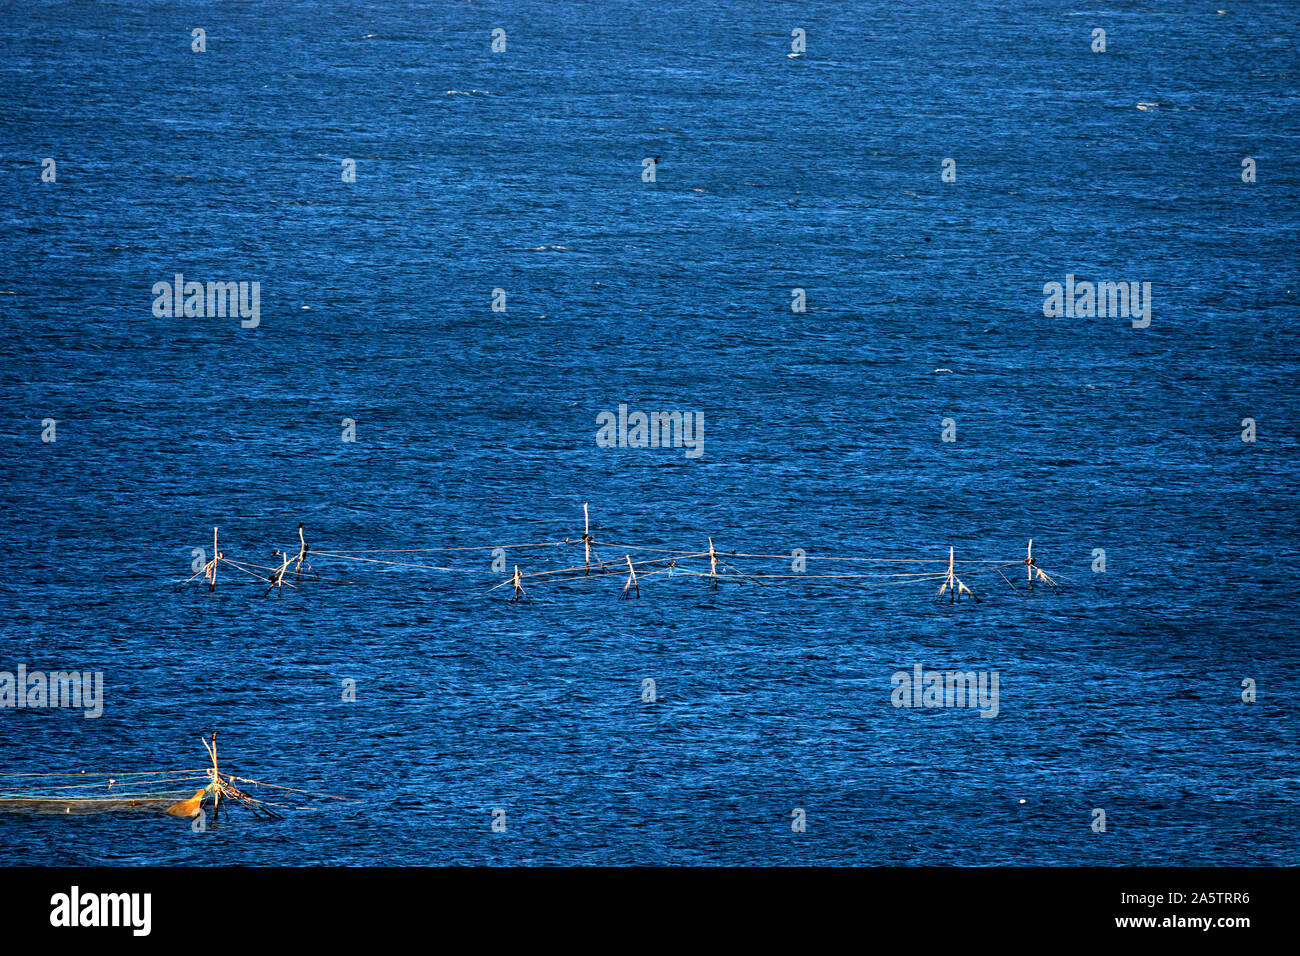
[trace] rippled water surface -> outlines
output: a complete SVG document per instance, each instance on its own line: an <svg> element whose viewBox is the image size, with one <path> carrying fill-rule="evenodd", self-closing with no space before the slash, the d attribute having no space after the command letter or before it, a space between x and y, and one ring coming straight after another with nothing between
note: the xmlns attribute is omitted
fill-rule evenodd
<svg viewBox="0 0 1300 956"><path fill-rule="evenodd" d="M202 767L199 735L217 729L230 772L357 798L265 823L237 813L201 835L169 816L0 817L4 863L501 864L1294 864L1297 832L1297 288L1298 12L1290 2L1192 5L947 4L381 3L37 4L0 11L0 359L5 517L0 524L0 668L103 671L105 713L0 709L0 772ZM586 501L598 539L672 549L930 559L1021 559L1027 543L1068 589L1028 593L970 565L981 603L935 604L932 581L850 589L808 579L707 583L688 575L646 577L639 600L617 601L621 577L529 588L530 602L510 603L486 551L412 559L474 574L317 560L320 573L345 578L264 598L258 581L224 570L217 589L175 588L217 524L228 553L262 565L304 525L318 550L510 545L579 536ZM891 706L891 674L915 666L999 672L999 714ZM1066 277L1152 282L1153 320L1043 317L1043 285ZM155 317L151 287L179 272L195 280L260 281L260 326L226 318ZM618 407L703 413L705 450L598 448L596 415ZM507 554L526 574L581 560L574 545ZM791 573L788 560L733 559L743 570ZM793 28L806 30L807 54L790 58ZM658 156L656 183L642 182L642 159ZM44 157L57 160L57 183L39 181ZM807 312L791 311L791 288L806 289Z"/></svg>

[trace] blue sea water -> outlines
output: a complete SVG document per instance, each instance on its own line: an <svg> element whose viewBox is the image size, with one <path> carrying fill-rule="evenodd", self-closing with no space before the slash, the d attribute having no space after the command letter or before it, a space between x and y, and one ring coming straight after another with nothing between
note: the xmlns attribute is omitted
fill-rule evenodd
<svg viewBox="0 0 1300 956"><path fill-rule="evenodd" d="M1300 804L1297 595L1299 9L1293 2L1135 3L396 3L126 3L6 5L0 13L0 359L5 517L0 524L0 669L103 671L104 713L0 708L0 773L202 767L199 735L218 730L225 770L355 798L262 823L238 812L201 834L170 816L0 817L0 862L7 864L1295 864ZM224 569L217 589L176 587L217 524L227 553L265 565L302 522L318 550L494 546L580 535L585 501L598 539L674 549L912 558L1021 558L1027 543L1066 590L1017 591L992 574L969 578L983 603L936 604L932 582L865 588L648 577L638 600L618 601L618 576L530 590L513 604L483 551L453 556L469 575L318 560L318 570L363 583L306 585L265 599L257 582ZM1000 713L892 707L890 675L915 666L1000 673ZM1151 326L1112 317L1044 318L1043 285L1067 276L1152 283ZM152 286L180 272L192 280L260 281L260 323L154 315ZM704 452L598 447L596 416L619 407L704 413ZM508 554L526 573L577 559L572 547ZM734 560L745 568L790 573L787 563ZM793 29L806 30L807 53L789 57Z"/></svg>

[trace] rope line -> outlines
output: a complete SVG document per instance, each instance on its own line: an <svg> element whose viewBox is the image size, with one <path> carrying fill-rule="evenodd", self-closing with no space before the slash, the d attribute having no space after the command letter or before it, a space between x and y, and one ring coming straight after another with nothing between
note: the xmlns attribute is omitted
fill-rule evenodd
<svg viewBox="0 0 1300 956"><path fill-rule="evenodd" d="M78 776L113 777L120 778L140 776L207 774L207 768L193 770L159 770L128 772L72 771L50 772L10 773L0 773L0 777L17 777Z"/></svg>
<svg viewBox="0 0 1300 956"><path fill-rule="evenodd" d="M566 539L558 541L536 542L512 545L493 545L458 547L403 549L347 549L311 550L309 554L340 555L364 554L377 553L387 554L406 553L451 552L490 550L521 550L527 548L560 546L570 542Z"/></svg>

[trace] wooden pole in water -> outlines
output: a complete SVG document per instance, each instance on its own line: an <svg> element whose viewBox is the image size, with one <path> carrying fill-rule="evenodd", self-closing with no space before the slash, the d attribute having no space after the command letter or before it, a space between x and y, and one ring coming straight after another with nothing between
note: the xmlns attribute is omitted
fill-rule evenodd
<svg viewBox="0 0 1300 956"><path fill-rule="evenodd" d="M216 786L214 797L213 815L214 821L217 819L222 791L222 787L219 769L217 753L217 736L214 730L211 741L213 764L213 773Z"/></svg>
<svg viewBox="0 0 1300 956"><path fill-rule="evenodd" d="M278 556L282 557L282 563L280 567L271 572L270 586L267 590L266 594L267 596L273 588L277 591L277 596L280 596L284 580L284 576L287 572L287 567L291 560L287 553L277 549L272 556Z"/></svg>
<svg viewBox="0 0 1300 956"><path fill-rule="evenodd" d="M298 532L300 540L300 550L297 557L297 564L295 570L295 578L299 579L302 566L309 548L306 544L303 529L303 522L299 521Z"/></svg>
<svg viewBox="0 0 1300 956"><path fill-rule="evenodd" d="M213 821L217 820L221 789L221 784L217 757L216 732L212 733L211 746L206 739L202 737L200 739L212 762L212 767L209 773L213 788ZM199 806L195 809L196 814L201 807L201 800Z"/></svg>
<svg viewBox="0 0 1300 956"><path fill-rule="evenodd" d="M627 592L629 587L634 587L636 598L639 598L639 585L635 573L634 567L629 556L625 556L629 567L630 576L623 590L623 597L627 597Z"/></svg>
<svg viewBox="0 0 1300 956"><path fill-rule="evenodd" d="M585 554L584 567L585 569L584 573L589 575L590 561L590 547L591 537L589 531L589 524L588 503L584 502L584 531L583 538Z"/></svg>
<svg viewBox="0 0 1300 956"><path fill-rule="evenodd" d="M954 547L950 546L949 564L945 578L936 596L936 600L941 600L943 594L947 589L950 599L950 603L955 603L963 592L979 603L980 599L955 575L955 564Z"/></svg>
<svg viewBox="0 0 1300 956"><path fill-rule="evenodd" d="M209 585L210 591L215 589L217 574L217 566L219 559L220 553L218 549L218 527L214 526L213 558L210 563Z"/></svg>
<svg viewBox="0 0 1300 956"><path fill-rule="evenodd" d="M956 597L959 597L961 593L965 593L978 603L981 601L976 594L959 579L955 578L955 571L953 572L953 580L956 586ZM950 568L954 565L953 557L953 550L950 546Z"/></svg>

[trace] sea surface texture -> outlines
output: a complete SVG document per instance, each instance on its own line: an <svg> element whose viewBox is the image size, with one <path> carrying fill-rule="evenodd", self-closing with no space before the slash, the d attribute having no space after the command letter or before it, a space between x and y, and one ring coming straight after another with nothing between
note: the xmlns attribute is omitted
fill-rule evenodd
<svg viewBox="0 0 1300 956"><path fill-rule="evenodd" d="M1300 826L1298 514L1300 10L1295 3L677 3L13 3L0 12L0 483L0 670L100 672L103 715L72 708L0 706L0 773L204 768L200 736L217 731L223 771L351 799L299 800L275 822L236 809L204 830L165 814L0 815L0 861L7 864L817 864L1296 864ZM998 676L996 717L971 707L901 706L895 675L917 668ZM276 593L231 564L219 565L215 592L190 577L213 548L267 576L301 523L312 551L370 551L370 561L313 554L314 577ZM1046 285L1149 282L1149 319L1076 309L1052 316ZM257 319L157 307L157 284L258 282ZM597 432L619 409L689 414L703 445L644 449ZM725 566L713 590L706 557L640 567L639 598L618 600L633 562L708 551L710 538ZM537 575L583 564L583 503L606 575ZM972 598L935 601L951 548ZM1026 587L1028 539L1037 565L1062 585ZM518 564L526 600L507 583Z"/></svg>

